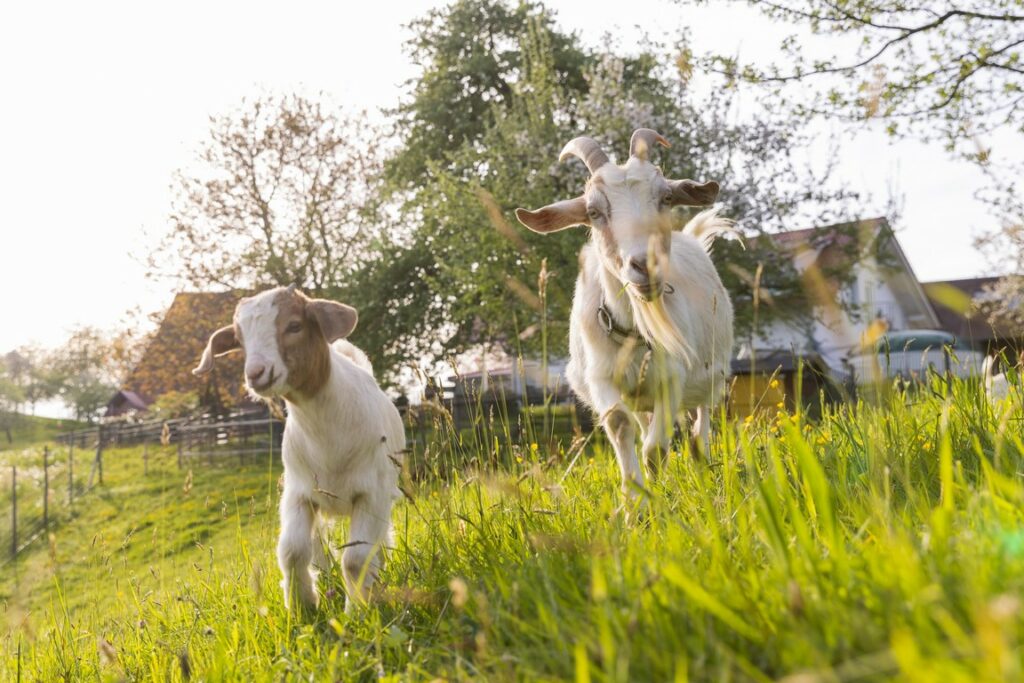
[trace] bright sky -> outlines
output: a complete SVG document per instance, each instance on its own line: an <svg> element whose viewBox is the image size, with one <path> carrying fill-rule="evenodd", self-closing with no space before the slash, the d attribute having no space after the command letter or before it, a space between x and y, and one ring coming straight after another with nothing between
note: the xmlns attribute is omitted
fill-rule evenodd
<svg viewBox="0 0 1024 683"><path fill-rule="evenodd" d="M272 6L254 2L94 3L6 2L0 10L0 185L0 352L31 341L56 346L77 323L112 328L127 309L137 306L144 312L162 311L174 296L169 284L147 280L139 260L153 234L164 229L172 171L191 164L196 146L206 135L208 115L232 109L242 97L260 90L324 92L341 105L375 110L395 104L403 90L402 83L417 73L401 48L408 35L403 25L435 2L326 3L292 2ZM877 208L893 186L905 199L900 238L921 280L966 277L986 273L984 261L971 248L971 235L993 222L973 196L981 176L967 165L950 161L941 148L906 142L893 145L881 134L863 132L840 149L840 175L855 188L872 193ZM638 34L638 22L654 34L691 26L699 49L715 47L749 55L770 54L779 37L779 31L742 7L687 8L662 0L608 3L585 0L550 0L563 27L580 32L586 42L596 44L607 31L627 50Z"/></svg>

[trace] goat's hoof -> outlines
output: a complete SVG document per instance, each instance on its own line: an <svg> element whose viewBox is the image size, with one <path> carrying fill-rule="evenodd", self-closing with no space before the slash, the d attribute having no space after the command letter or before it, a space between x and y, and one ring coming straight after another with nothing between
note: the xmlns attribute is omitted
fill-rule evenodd
<svg viewBox="0 0 1024 683"><path fill-rule="evenodd" d="M647 521L650 516L649 504L645 497L632 495L627 495L625 502L618 507L613 513L613 517L621 517L624 521L626 526L646 525Z"/></svg>

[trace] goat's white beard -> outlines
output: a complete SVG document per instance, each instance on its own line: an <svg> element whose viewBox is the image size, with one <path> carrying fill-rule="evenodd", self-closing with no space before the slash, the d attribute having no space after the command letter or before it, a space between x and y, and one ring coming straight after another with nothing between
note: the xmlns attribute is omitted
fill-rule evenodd
<svg viewBox="0 0 1024 683"><path fill-rule="evenodd" d="M664 302L664 293L648 301L636 296L631 296L636 326L641 335L654 345L663 348L668 355L680 359L689 365L693 354L692 348L680 331L666 309Z"/></svg>

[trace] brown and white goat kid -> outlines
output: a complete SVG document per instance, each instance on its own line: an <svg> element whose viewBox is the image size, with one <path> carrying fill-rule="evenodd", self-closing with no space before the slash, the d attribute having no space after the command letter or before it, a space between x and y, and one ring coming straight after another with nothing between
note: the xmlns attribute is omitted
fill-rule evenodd
<svg viewBox="0 0 1024 683"><path fill-rule="evenodd" d="M396 408L375 382L369 362L364 353L345 340L357 323L357 310L337 302L310 298L291 287L268 290L238 303L232 325L219 329L211 336L195 374L210 372L216 357L240 348L245 354L245 382L250 392L261 399L284 398L288 413L283 438L284 487L280 504L281 528L277 552L286 604L290 606L296 596L305 607L317 606L316 572L327 567L322 535L329 518L347 514L351 519L350 538L343 553L341 565L348 593L347 608L356 600L365 600L382 564L381 549L390 536L392 502L399 496L398 471L405 442L403 423Z"/></svg>
<svg viewBox="0 0 1024 683"><path fill-rule="evenodd" d="M575 393L597 413L615 450L627 495L645 480L636 452L635 427L640 426L644 459L653 475L658 470L671 439L675 419L686 425L688 409L696 412L693 434L704 454L708 452L711 411L725 389L733 341L733 314L731 302L707 252L714 235L729 230L730 224L711 210L698 214L679 233L672 230L671 207L712 205L718 194L718 183L667 179L648 159L649 148L657 143L667 147L668 141L651 129L638 129L632 137L629 161L620 166L612 163L593 138L576 137L563 150L560 161L573 154L583 160L592 174L583 195L532 211L517 209L517 219L534 232L548 233L579 225L590 226L590 240L580 253L580 266L570 319L568 379Z"/></svg>

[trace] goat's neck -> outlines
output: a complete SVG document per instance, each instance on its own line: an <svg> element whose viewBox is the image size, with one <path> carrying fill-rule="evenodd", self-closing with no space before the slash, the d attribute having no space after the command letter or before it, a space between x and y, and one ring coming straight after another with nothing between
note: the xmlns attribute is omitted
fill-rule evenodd
<svg viewBox="0 0 1024 683"><path fill-rule="evenodd" d="M326 367L327 376L316 393L312 395L307 395L292 391L284 396L289 417L295 419L298 424L313 427L323 423L328 413L332 411L338 403L337 399L345 394L345 374L337 372L333 357Z"/></svg>
<svg viewBox="0 0 1024 683"><path fill-rule="evenodd" d="M634 327L634 319L631 298L626 288L610 268L598 259L599 263L598 281L604 304L614 318L616 323L628 329Z"/></svg>

